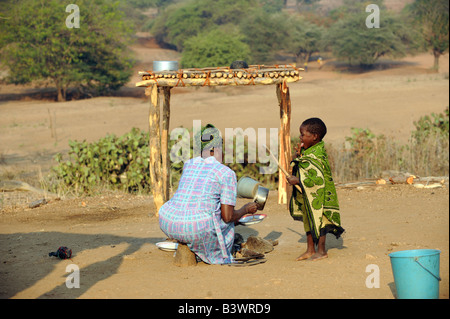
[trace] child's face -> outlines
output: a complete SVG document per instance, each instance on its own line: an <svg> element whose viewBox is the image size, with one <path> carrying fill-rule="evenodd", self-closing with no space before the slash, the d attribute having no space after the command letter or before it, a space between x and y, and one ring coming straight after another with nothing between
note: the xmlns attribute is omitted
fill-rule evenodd
<svg viewBox="0 0 450 319"><path fill-rule="evenodd" d="M317 134L313 134L309 132L305 126L301 126L300 129L300 133L301 147L305 149L307 149L312 146L316 144L319 141L318 136Z"/></svg>

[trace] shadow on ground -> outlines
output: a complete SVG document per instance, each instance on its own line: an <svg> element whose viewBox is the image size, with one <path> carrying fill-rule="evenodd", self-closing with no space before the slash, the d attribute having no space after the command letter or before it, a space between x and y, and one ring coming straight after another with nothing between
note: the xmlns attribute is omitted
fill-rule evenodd
<svg viewBox="0 0 450 319"><path fill-rule="evenodd" d="M123 244L127 245L125 249L120 249L109 258L101 260L80 268L83 284L77 289L67 289L65 281L37 298L51 298L65 296L69 298L77 298L81 296L97 283L117 273L118 269L123 262L125 256L131 255L141 249L144 244L153 244L166 239L159 237L142 238L118 236L106 234L95 235L91 234L74 234L58 232L35 232L29 233L0 234L0 241L1 252L0 277L1 286L0 298L10 298L31 287L54 271L59 263L76 264L77 255L92 249L94 254L96 249L102 247L113 247ZM61 246L67 246L74 252L71 260L62 260L56 257L49 257L49 253L56 250ZM31 271L18 273L16 269L20 269L23 264ZM32 247L25 245L30 242L34 243Z"/></svg>

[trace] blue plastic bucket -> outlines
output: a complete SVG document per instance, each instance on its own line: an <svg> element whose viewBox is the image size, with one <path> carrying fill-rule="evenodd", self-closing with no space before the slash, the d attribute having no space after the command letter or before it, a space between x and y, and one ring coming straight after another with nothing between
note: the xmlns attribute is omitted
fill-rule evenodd
<svg viewBox="0 0 450 319"><path fill-rule="evenodd" d="M389 255L392 267L397 294L397 298L402 299L439 299L439 281L442 279L439 277L440 261L440 251L432 249L420 249L418 250L409 250L394 252Z"/></svg>

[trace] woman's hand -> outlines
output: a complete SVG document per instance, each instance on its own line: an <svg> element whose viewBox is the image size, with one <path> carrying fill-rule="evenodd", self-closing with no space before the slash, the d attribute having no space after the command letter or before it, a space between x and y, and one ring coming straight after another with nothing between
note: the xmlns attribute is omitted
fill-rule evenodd
<svg viewBox="0 0 450 319"><path fill-rule="evenodd" d="M241 208L237 210L236 211L234 206L223 204L221 204L221 216L224 222L229 223L229 222L233 222L237 223L238 222L240 218L247 214L254 214L257 210L257 204L254 202L250 202L241 207Z"/></svg>
<svg viewBox="0 0 450 319"><path fill-rule="evenodd" d="M300 182L299 178L298 178L295 176L290 176L286 178L288 183L291 185L296 185L300 184Z"/></svg>
<svg viewBox="0 0 450 319"><path fill-rule="evenodd" d="M252 214L256 213L258 207L257 203L254 202L250 202L245 205L244 206L246 214Z"/></svg>

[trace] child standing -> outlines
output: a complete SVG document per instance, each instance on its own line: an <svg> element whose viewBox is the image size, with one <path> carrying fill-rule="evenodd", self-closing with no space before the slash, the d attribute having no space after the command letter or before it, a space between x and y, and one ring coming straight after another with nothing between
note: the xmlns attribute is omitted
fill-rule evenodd
<svg viewBox="0 0 450 319"><path fill-rule="evenodd" d="M332 177L327 154L324 147L323 138L327 131L325 124L320 118L310 118L302 123L300 127L300 136L301 142L300 147L296 149L298 157L291 162L292 170L292 176L287 177L287 180L290 185L299 185L302 191L301 194L294 186L289 208L293 218L303 220L305 230L307 237L307 250L297 258L298 261L308 259L317 260L329 257L325 247L326 233L333 233L338 239L344 230L341 226L338 198ZM317 252L315 247L317 244Z"/></svg>

